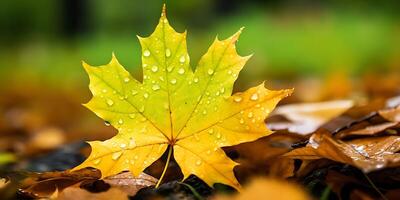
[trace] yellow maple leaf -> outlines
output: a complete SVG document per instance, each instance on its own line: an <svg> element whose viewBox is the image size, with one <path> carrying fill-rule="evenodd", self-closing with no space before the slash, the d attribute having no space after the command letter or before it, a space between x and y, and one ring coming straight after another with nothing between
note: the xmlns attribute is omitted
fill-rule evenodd
<svg viewBox="0 0 400 200"><path fill-rule="evenodd" d="M288 96L293 90L284 90L274 91L268 90L261 84L242 93L237 93L231 96L233 85L240 71L250 56L242 57L237 54L235 44L242 30L225 40L215 40L207 52L200 60L194 73L189 64L189 57L186 45L186 32L178 33L169 25L164 7L159 22L154 32L147 38L139 38L142 49L143 83L136 80L123 68L113 54L110 64L97 67L93 67L83 63L85 69L89 75L90 81L90 87L93 97L85 106L94 112L100 117L118 129L118 134L109 140L88 142L92 148L90 156L80 165L75 168L94 167L100 169L103 177L116 174L122 171L129 170L137 176L147 167L159 158L169 147L168 162L173 151L175 160L179 165L186 179L192 173L211 185L217 182L226 184L236 188L240 187L233 173L233 169L237 164L228 158L220 147L229 146L251 141L270 134L264 123L265 118L282 98Z"/></svg>

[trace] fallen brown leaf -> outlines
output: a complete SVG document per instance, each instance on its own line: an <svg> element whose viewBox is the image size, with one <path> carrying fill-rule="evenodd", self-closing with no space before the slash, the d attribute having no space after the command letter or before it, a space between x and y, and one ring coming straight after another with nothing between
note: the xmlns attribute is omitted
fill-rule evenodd
<svg viewBox="0 0 400 200"><path fill-rule="evenodd" d="M387 136L357 139L346 142L333 138L329 132L323 130L319 130L310 137L308 144L304 147L295 149L283 155L292 158L307 160L319 159L324 158L351 165L357 167L365 172L369 172L387 167L400 166L400 154L395 152L400 151L400 136Z"/></svg>
<svg viewBox="0 0 400 200"><path fill-rule="evenodd" d="M379 112L380 115L387 120L393 122L400 122L400 106L397 106L399 107L389 109L381 110Z"/></svg>
<svg viewBox="0 0 400 200"><path fill-rule="evenodd" d="M268 127L272 130L278 130L287 129L291 132L297 133L305 135L311 133L325 123L334 118L338 116L353 106L353 101L349 100L339 100L335 101L320 102L310 103L302 103L286 105L278 107L274 111L271 116L283 116L289 120L289 122L269 122Z"/></svg>
<svg viewBox="0 0 400 200"><path fill-rule="evenodd" d="M48 198L57 192L66 196L64 198L68 199L71 191L75 191L84 197L83 199L94 197L96 195L91 195L89 191L103 192L107 192L105 195L112 194L116 191L108 192L110 189L117 190L125 194L125 198L128 195L135 195L138 190L155 184L158 180L151 176L143 173L136 178L129 172L125 172L99 180L101 176L99 171L95 169L86 168L76 171L50 172L33 174L23 181L20 191L25 196L36 198ZM67 189L71 189L65 193L63 191ZM89 190L87 191L81 188Z"/></svg>

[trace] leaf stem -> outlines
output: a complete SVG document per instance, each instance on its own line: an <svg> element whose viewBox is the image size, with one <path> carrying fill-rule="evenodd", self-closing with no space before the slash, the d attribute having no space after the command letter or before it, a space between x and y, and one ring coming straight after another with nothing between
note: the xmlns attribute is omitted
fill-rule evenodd
<svg viewBox="0 0 400 200"><path fill-rule="evenodd" d="M377 187L368 176L366 173L363 173L365 177L375 191L380 195L383 200L388 200L384 195Z"/></svg>
<svg viewBox="0 0 400 200"><path fill-rule="evenodd" d="M169 164L172 152L172 147L170 146L169 148L167 160L162 173L161 176L158 181L155 187L156 188L158 188L161 183L162 180L165 174Z"/></svg>

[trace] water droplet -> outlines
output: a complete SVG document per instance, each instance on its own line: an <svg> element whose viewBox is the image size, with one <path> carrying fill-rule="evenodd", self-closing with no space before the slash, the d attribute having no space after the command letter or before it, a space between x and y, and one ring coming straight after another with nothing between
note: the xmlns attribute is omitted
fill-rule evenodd
<svg viewBox="0 0 400 200"><path fill-rule="evenodd" d="M144 67L142 68L145 68L149 65L146 64L141 65Z"/></svg>
<svg viewBox="0 0 400 200"><path fill-rule="evenodd" d="M242 117L239 122L241 123L239 124L244 124L244 119Z"/></svg>
<svg viewBox="0 0 400 200"><path fill-rule="evenodd" d="M134 159L137 160L138 158L137 154L136 156L135 154Z"/></svg>
<svg viewBox="0 0 400 200"><path fill-rule="evenodd" d="M128 115L129 117L129 118L133 119L137 116L133 113Z"/></svg>
<svg viewBox="0 0 400 200"><path fill-rule="evenodd" d="M242 98L242 97L239 96L235 96L234 99L234 101L238 103L241 102Z"/></svg>
<svg viewBox="0 0 400 200"><path fill-rule="evenodd" d="M259 97L257 93L255 93L249 98L254 101L258 100Z"/></svg>
<svg viewBox="0 0 400 200"><path fill-rule="evenodd" d="M212 129L210 129L209 128L208 133L213 134L214 130Z"/></svg>
<svg viewBox="0 0 400 200"><path fill-rule="evenodd" d="M185 60L185 56L182 55L179 60L181 62L179 63L184 63L186 59Z"/></svg>
<svg viewBox="0 0 400 200"><path fill-rule="evenodd" d="M220 139L221 138L221 134L218 132L216 135L217 139Z"/></svg>
<svg viewBox="0 0 400 200"><path fill-rule="evenodd" d="M150 96L149 95L148 93L144 93L143 97L146 99Z"/></svg>
<svg viewBox="0 0 400 200"><path fill-rule="evenodd" d="M249 112L247 116L249 117L247 118L252 118L253 116L253 112Z"/></svg>
<svg viewBox="0 0 400 200"><path fill-rule="evenodd" d="M199 80L196 76L193 81L195 82L193 83L197 83Z"/></svg>
<svg viewBox="0 0 400 200"><path fill-rule="evenodd" d="M218 90L215 95L218 96L220 95L220 92Z"/></svg>
<svg viewBox="0 0 400 200"><path fill-rule="evenodd" d="M120 146L121 149L125 149L127 145L125 143L121 143Z"/></svg>
<svg viewBox="0 0 400 200"><path fill-rule="evenodd" d="M119 159L121 157L122 153L123 152L117 152L112 154L112 159L115 160Z"/></svg>
<svg viewBox="0 0 400 200"><path fill-rule="evenodd" d="M125 79L124 77L124 82L127 83L131 80L127 77Z"/></svg>
<svg viewBox="0 0 400 200"><path fill-rule="evenodd" d="M155 91L160 89L160 86L156 84L152 86L152 89Z"/></svg>
<svg viewBox="0 0 400 200"><path fill-rule="evenodd" d="M208 69L207 73L210 75L212 75L214 72L214 70L212 69Z"/></svg>
<svg viewBox="0 0 400 200"><path fill-rule="evenodd" d="M167 19L164 19L163 21L164 23L168 23Z"/></svg>
<svg viewBox="0 0 400 200"><path fill-rule="evenodd" d="M232 74L232 70L228 70L228 74Z"/></svg>
<svg viewBox="0 0 400 200"><path fill-rule="evenodd" d="M203 110L202 114L205 115L207 114L207 110Z"/></svg>
<svg viewBox="0 0 400 200"><path fill-rule="evenodd" d="M199 134L194 134L194 137L196 141L200 141L200 139L198 135Z"/></svg>
<svg viewBox="0 0 400 200"><path fill-rule="evenodd" d="M178 71L178 73L182 75L183 74L185 73L185 70L182 68L181 67Z"/></svg>
<svg viewBox="0 0 400 200"><path fill-rule="evenodd" d="M174 67L172 66L168 66L167 69L168 72L171 72L172 71Z"/></svg>
<svg viewBox="0 0 400 200"><path fill-rule="evenodd" d="M123 124L123 120L121 119L119 119L118 123L121 124Z"/></svg>
<svg viewBox="0 0 400 200"><path fill-rule="evenodd" d="M108 106L113 106L114 103L113 100L109 99L107 99L106 102Z"/></svg>
<svg viewBox="0 0 400 200"><path fill-rule="evenodd" d="M167 48L165 51L165 53L166 57L170 57L171 56L171 52L170 49Z"/></svg>
<svg viewBox="0 0 400 200"><path fill-rule="evenodd" d="M145 50L143 53L144 56L146 57L150 56L150 51L149 50Z"/></svg>
<svg viewBox="0 0 400 200"><path fill-rule="evenodd" d="M131 93L133 96L137 94L139 92L135 90L132 90Z"/></svg>
<svg viewBox="0 0 400 200"><path fill-rule="evenodd" d="M143 104L139 109L139 112L144 112L145 108Z"/></svg>
<svg viewBox="0 0 400 200"><path fill-rule="evenodd" d="M237 74L235 73L232 74L233 77L237 77Z"/></svg>
<svg viewBox="0 0 400 200"><path fill-rule="evenodd" d="M107 92L107 89L103 89L102 92L105 93Z"/></svg>
<svg viewBox="0 0 400 200"><path fill-rule="evenodd" d="M199 166L203 163L202 162L201 160L197 160L196 163L197 166Z"/></svg>
<svg viewBox="0 0 400 200"><path fill-rule="evenodd" d="M104 123L106 126L110 126L111 125L110 122L106 121L104 121Z"/></svg>
<svg viewBox="0 0 400 200"><path fill-rule="evenodd" d="M98 165L101 161L101 159L97 159L92 162L96 165Z"/></svg>
<svg viewBox="0 0 400 200"><path fill-rule="evenodd" d="M221 93L224 93L225 92L225 88L223 86L220 90Z"/></svg>
<svg viewBox="0 0 400 200"><path fill-rule="evenodd" d="M172 84L176 84L177 80L175 79L171 79L170 82Z"/></svg>
<svg viewBox="0 0 400 200"><path fill-rule="evenodd" d="M158 71L158 67L155 65L151 68L152 72L157 72Z"/></svg>
<svg viewBox="0 0 400 200"><path fill-rule="evenodd" d="M207 150L206 153L208 155L212 154L211 153L211 150Z"/></svg>
<svg viewBox="0 0 400 200"><path fill-rule="evenodd" d="M135 138L130 138L129 144L129 148L131 148L131 149L136 147L136 143L134 139Z"/></svg>

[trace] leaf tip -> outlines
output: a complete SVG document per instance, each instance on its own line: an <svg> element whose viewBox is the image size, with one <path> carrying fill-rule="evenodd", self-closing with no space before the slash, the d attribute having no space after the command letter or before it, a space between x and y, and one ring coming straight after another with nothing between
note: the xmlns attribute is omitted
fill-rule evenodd
<svg viewBox="0 0 400 200"><path fill-rule="evenodd" d="M119 63L114 52L115 51L112 51L111 60L110 59L110 64L118 64Z"/></svg>
<svg viewBox="0 0 400 200"><path fill-rule="evenodd" d="M163 5L161 14L161 18L164 18L162 17L166 18L166 5L164 2Z"/></svg>
<svg viewBox="0 0 400 200"><path fill-rule="evenodd" d="M244 26L240 28L236 33L231 36L231 40L232 42L236 42L241 34L245 27Z"/></svg>
<svg viewBox="0 0 400 200"><path fill-rule="evenodd" d="M91 66L88 64L83 60L81 60L81 63L84 69L88 72L89 70L92 66Z"/></svg>

